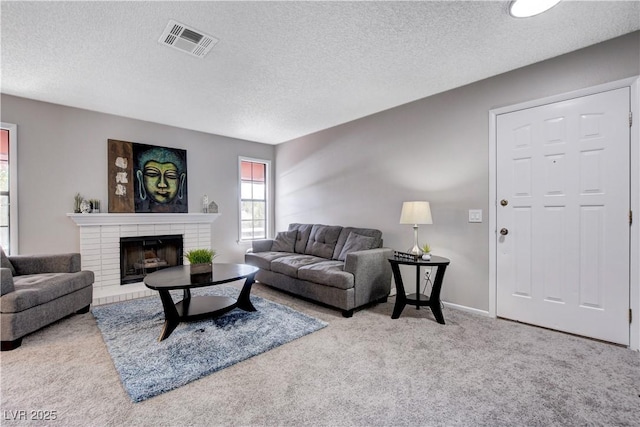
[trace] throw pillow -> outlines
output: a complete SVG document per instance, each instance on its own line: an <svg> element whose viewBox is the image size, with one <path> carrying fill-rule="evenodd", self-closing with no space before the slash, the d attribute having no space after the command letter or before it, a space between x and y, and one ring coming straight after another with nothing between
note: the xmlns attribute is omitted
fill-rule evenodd
<svg viewBox="0 0 640 427"><path fill-rule="evenodd" d="M345 261L347 253L358 251L372 249L376 246L376 240L374 237L370 237L361 235L351 232L348 236L343 248L339 255L338 260Z"/></svg>
<svg viewBox="0 0 640 427"><path fill-rule="evenodd" d="M278 252L289 252L293 254L297 235L297 230L291 230L284 232L278 232L272 246L271 250Z"/></svg>
<svg viewBox="0 0 640 427"><path fill-rule="evenodd" d="M0 267L3 268L8 268L10 269L13 276L17 275L16 274L16 271L14 267L6 255L2 247L0 245Z"/></svg>

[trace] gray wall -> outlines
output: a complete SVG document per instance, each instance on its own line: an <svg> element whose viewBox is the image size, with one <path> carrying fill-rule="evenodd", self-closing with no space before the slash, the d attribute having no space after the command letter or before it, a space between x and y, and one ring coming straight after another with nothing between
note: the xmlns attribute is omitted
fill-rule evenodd
<svg viewBox="0 0 640 427"><path fill-rule="evenodd" d="M433 252L451 258L452 264L446 275L442 298L446 301L481 310L489 309L488 232L487 218L489 203L488 114L491 109L562 93L640 74L640 33L636 32L591 47L427 98L276 146L276 230L286 229L289 222L307 222L374 227L382 230L386 246L405 251L412 245L412 226L398 225L402 201L427 200L431 202L434 224L420 227L420 241L431 243ZM485 218L482 224L468 224L468 209L482 208Z"/></svg>
<svg viewBox="0 0 640 427"><path fill-rule="evenodd" d="M274 153L273 146L202 133L136 120L10 96L1 95L2 111L1 122L18 124L19 253L47 253L79 251L79 230L66 214L74 210L74 193L78 192L86 198L101 199L104 212L107 208L107 139L113 139L187 149L189 212L201 212L201 197L206 193L210 200L218 204L221 215L213 224L213 246L220 254L219 261L241 261L248 244L238 244L238 159L240 155L273 161Z"/></svg>

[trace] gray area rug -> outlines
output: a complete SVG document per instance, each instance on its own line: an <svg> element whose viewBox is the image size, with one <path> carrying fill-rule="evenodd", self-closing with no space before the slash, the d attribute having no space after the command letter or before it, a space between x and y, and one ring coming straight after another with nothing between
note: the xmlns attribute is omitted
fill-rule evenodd
<svg viewBox="0 0 640 427"><path fill-rule="evenodd" d="M170 336L161 342L157 340L164 323L164 314L159 296L94 307L92 312L126 391L134 402L139 402L167 391L174 389L239 362L284 344L325 327L327 323L281 305L256 296L250 297L257 312L247 312L235 309L219 318L181 323ZM236 298L239 292L235 287L217 287L194 290L191 295L222 295ZM182 292L177 292L171 295L176 302L182 298Z"/></svg>

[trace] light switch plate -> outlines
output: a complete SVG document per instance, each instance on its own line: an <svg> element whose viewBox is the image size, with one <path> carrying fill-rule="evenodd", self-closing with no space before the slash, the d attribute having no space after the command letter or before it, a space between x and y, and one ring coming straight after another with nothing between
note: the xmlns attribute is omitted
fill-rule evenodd
<svg viewBox="0 0 640 427"><path fill-rule="evenodd" d="M481 223L482 221L482 210L480 209L470 209L469 212L469 218L468 222L471 223Z"/></svg>

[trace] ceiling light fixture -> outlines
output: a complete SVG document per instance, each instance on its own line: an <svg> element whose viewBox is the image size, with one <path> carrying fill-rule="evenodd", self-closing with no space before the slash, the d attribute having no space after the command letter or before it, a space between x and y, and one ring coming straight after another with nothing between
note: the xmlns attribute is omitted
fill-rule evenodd
<svg viewBox="0 0 640 427"><path fill-rule="evenodd" d="M542 13L552 8L562 0L513 0L509 7L509 13L516 18L525 18L534 16Z"/></svg>

